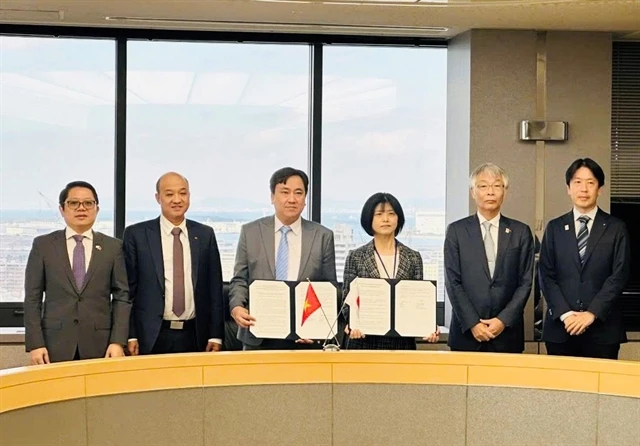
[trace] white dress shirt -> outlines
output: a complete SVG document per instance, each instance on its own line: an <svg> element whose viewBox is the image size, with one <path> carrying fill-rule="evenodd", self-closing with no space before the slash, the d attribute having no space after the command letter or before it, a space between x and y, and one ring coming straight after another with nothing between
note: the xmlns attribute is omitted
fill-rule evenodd
<svg viewBox="0 0 640 446"><path fill-rule="evenodd" d="M576 240L581 226L581 222L577 219L584 215L591 217L587 223L587 230L590 235L594 220L598 210L596 205L592 210L584 214L579 212L574 206L573 211L573 215L575 228ZM575 313L574 311L568 311L560 316L560 320L563 322L569 316Z"/></svg>
<svg viewBox="0 0 640 446"><path fill-rule="evenodd" d="M288 226L292 229L287 233L288 251L288 265L287 280L294 281L298 281L298 278L301 260L302 234L302 227L301 216L296 221ZM275 264L277 264L277 257L278 249L282 235L280 228L285 225L275 216Z"/></svg>
<svg viewBox="0 0 640 446"><path fill-rule="evenodd" d="M497 258L498 244L499 226L499 222L501 215L499 212L497 216L490 220L488 220L478 212L477 215L480 223L481 230L483 241L485 236L486 231L483 225L484 221L489 221L492 225L490 229L491 236L493 241L495 258Z"/></svg>
<svg viewBox="0 0 640 446"><path fill-rule="evenodd" d="M573 214L575 227L576 240L582 223L578 221L578 218L584 215L590 218L587 224L588 233L590 234L592 229L594 220L598 210L597 206L590 211L584 214L580 213L574 206L573 210Z"/></svg>
<svg viewBox="0 0 640 446"><path fill-rule="evenodd" d="M190 246L186 222L186 218L180 225L176 226L161 215L160 220L161 239L165 281L165 304L163 318L165 320L187 320L195 318L195 310L194 293L192 277L192 267ZM179 237L183 247L184 274L185 296L185 312L179 317L173 313L173 241L174 237L171 233L174 227L179 227L182 231ZM221 339L214 338L207 341L222 344ZM136 337L128 340L130 341L137 340Z"/></svg>
<svg viewBox="0 0 640 446"><path fill-rule="evenodd" d="M65 231L65 235L68 254L69 260L72 269L73 267L73 252L75 248L77 243L73 237L75 235L83 235L83 243L85 254L85 273L88 269L89 265L91 259L93 247L93 232L91 229L87 231L82 234L78 234L70 228L66 227Z"/></svg>

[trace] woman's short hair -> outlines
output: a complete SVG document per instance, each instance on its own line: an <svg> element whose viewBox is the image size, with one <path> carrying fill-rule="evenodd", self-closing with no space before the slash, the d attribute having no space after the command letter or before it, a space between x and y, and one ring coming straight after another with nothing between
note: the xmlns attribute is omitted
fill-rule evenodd
<svg viewBox="0 0 640 446"><path fill-rule="evenodd" d="M365 203L361 213L361 225L367 234L374 237L374 232L372 226L373 219L377 206L381 204L388 203L392 207L398 218L398 223L395 232L396 237L400 233L405 223L405 217L402 207L397 199L391 194L383 192L378 192L369 197Z"/></svg>

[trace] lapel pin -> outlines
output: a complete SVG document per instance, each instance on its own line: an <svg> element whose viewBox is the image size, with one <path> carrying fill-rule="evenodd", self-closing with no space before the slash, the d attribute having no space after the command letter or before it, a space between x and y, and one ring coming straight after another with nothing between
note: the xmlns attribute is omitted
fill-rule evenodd
<svg viewBox="0 0 640 446"><path fill-rule="evenodd" d="M195 235L194 240L198 240L198 237L196 236Z"/></svg>
<svg viewBox="0 0 640 446"><path fill-rule="evenodd" d="M510 228L506 228L505 231L508 235L511 231Z"/></svg>
<svg viewBox="0 0 640 446"><path fill-rule="evenodd" d="M565 225L564 227L565 231L568 231L569 229L569 225Z"/></svg>
<svg viewBox="0 0 640 446"><path fill-rule="evenodd" d="M102 249L101 245L96 245L95 248L99 251L103 250Z"/></svg>

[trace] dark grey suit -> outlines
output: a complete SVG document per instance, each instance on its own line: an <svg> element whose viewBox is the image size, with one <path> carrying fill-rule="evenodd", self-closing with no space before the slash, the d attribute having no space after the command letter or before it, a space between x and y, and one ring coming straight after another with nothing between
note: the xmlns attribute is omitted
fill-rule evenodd
<svg viewBox="0 0 640 446"><path fill-rule="evenodd" d="M238 306L248 308L249 298L249 284L254 280L275 280L275 216L262 218L246 224L242 228L240 235L235 262L234 276L231 281L229 294L230 310ZM300 266L297 280L336 281L334 236L332 231L317 223L302 219L302 240ZM262 339L257 338L246 329L239 328L237 336L245 345L258 346L262 343Z"/></svg>
<svg viewBox="0 0 640 446"><path fill-rule="evenodd" d="M27 263L25 282L25 339L27 352L42 347L47 347L50 361L55 362L73 360L77 349L81 359L103 358L110 343L126 345L131 305L129 297L126 272L121 241L94 231L93 248L83 287L77 290L69 259L64 229L35 238Z"/></svg>
<svg viewBox="0 0 640 446"><path fill-rule="evenodd" d="M448 344L454 350L476 351L483 349L500 352L522 352L524 348L524 333L523 312L532 287L534 255L533 237L530 228L521 222L501 216L498 231L498 250L493 278L491 278L478 217L474 214L449 225L445 239L444 250L445 284L448 296L453 307ZM470 329L483 319L490 319L495 317L499 319L507 326L500 335L488 343L475 341Z"/></svg>

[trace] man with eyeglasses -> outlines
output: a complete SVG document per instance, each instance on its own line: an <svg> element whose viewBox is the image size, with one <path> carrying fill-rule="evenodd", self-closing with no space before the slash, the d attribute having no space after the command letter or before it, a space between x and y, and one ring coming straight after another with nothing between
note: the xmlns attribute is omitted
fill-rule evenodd
<svg viewBox="0 0 640 446"><path fill-rule="evenodd" d="M478 211L470 216L450 224L447 230L444 247L445 285L452 307L452 313L448 343L452 351L474 351L520 353L524 350L524 308L532 288L534 256L534 244L531 230L526 224L504 216L500 212L509 184L508 176L503 169L493 163L486 163L477 167L470 176L470 189Z"/></svg>
<svg viewBox="0 0 640 446"><path fill-rule="evenodd" d="M32 365L73 360L124 356L123 348L127 340L131 303L129 297L126 272L121 241L92 230L99 210L97 193L92 185L83 181L75 181L66 185L59 195L60 212L66 223L66 228L35 238L27 263L25 278L25 337L26 349L30 354Z"/></svg>

